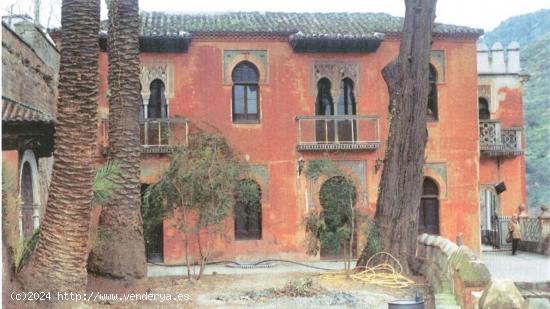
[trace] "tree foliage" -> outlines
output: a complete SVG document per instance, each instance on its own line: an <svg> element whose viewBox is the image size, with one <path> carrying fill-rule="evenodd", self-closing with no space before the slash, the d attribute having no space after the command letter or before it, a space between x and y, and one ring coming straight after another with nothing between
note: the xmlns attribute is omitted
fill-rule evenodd
<svg viewBox="0 0 550 309"><path fill-rule="evenodd" d="M109 161L97 169L93 184L93 193L92 202L94 205L107 203L113 195L115 190L119 188L117 181L121 177L121 173L120 164L116 161Z"/></svg>
<svg viewBox="0 0 550 309"><path fill-rule="evenodd" d="M304 222L307 235L306 240L306 252L311 255L316 255L320 250L324 250L337 254L344 253L345 260L347 261L346 266L349 270L349 264L353 256L353 252L356 245L355 241L356 227L356 223L364 221L365 215L355 209L355 205L357 197L357 192L348 174L331 161L327 159L320 160L312 160L308 163L305 173L306 177L313 179L317 179L322 176L327 178L318 193L322 209L310 211L306 216Z"/></svg>
<svg viewBox="0 0 550 309"><path fill-rule="evenodd" d="M246 174L246 168L224 138L216 133L208 133L200 130L190 136L189 146L180 146L172 155L169 167L162 175L159 181L148 187L144 195L143 213L146 231L162 220L165 214L174 214L178 222L178 228L185 234L186 260L189 267L193 262L190 258L189 244L191 236L195 236L199 246L199 253L198 262L201 266L199 277L210 254L210 247L209 238L214 235L219 235L223 230L221 224L228 215L232 212L235 201L236 189L241 188L237 196L246 197L253 193L245 186L239 186L242 175ZM188 277L190 273L188 268Z"/></svg>

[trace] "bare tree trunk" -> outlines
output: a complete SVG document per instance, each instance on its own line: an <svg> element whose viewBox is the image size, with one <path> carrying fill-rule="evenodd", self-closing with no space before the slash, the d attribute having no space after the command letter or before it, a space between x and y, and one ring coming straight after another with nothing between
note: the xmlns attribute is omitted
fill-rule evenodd
<svg viewBox="0 0 550 309"><path fill-rule="evenodd" d="M90 212L92 193L92 184L95 174L95 151L97 127L98 61L99 51L98 40L100 9L100 0L64 0L62 7L62 42L59 79L59 99L57 113L53 172L47 205L36 249L28 263L18 276L27 291L66 291L81 292L85 290L87 278L86 265L88 254L88 242L90 222Z"/></svg>
<svg viewBox="0 0 550 309"><path fill-rule="evenodd" d="M138 29L139 25L139 9L137 0L112 0L110 4L108 37L109 47L109 74L108 78L110 93L109 124L109 159L119 162L122 175L118 180L120 188L115 191L113 196L107 205L102 208L98 228L108 236L92 249L88 267L91 271L117 278L140 278L146 276L146 261L141 212L140 178L140 162L141 148L139 138L139 107L141 99Z"/></svg>
<svg viewBox="0 0 550 309"><path fill-rule="evenodd" d="M349 203L351 215L350 218L351 229L350 230L350 236L349 247L348 254L349 252L346 270L347 271L351 269L351 262L353 258L353 247L354 243L355 227L355 217L353 201L350 191L349 196Z"/></svg>
<svg viewBox="0 0 550 309"><path fill-rule="evenodd" d="M380 250L391 253L401 262L406 272L409 272L408 264L413 262L415 252L418 218L422 186L425 145L427 141L426 114L429 90L428 77L432 32L435 15L436 0L405 0L406 10L403 30L401 35L399 56L397 60L384 67L382 73L388 87L390 99L390 125L383 171L380 184L375 218L380 234ZM364 265L368 258L363 253L358 264Z"/></svg>

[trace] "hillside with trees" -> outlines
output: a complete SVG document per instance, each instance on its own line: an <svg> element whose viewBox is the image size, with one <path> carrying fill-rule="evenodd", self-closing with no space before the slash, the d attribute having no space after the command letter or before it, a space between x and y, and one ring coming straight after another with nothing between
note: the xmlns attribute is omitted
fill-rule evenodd
<svg viewBox="0 0 550 309"><path fill-rule="evenodd" d="M532 13L509 18L492 31L486 34L483 38L487 45L491 46L494 42L499 41L505 46L511 41L519 41L521 48L521 69L530 76L529 80L524 84L524 109L526 142L527 146L525 152L526 156L528 207L538 207L543 203L550 204L550 8Z"/></svg>

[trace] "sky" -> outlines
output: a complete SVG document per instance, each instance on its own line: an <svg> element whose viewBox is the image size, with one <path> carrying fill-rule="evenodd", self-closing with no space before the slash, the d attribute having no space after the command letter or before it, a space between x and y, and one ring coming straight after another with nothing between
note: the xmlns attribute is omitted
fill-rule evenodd
<svg viewBox="0 0 550 309"><path fill-rule="evenodd" d="M291 1L287 0L270 1L258 0L203 0L197 1L175 0L139 0L140 10L150 11L191 12L255 11L315 12L383 12L398 16L404 16L404 0L295 0ZM436 22L468 26L489 31L495 28L503 21L509 17L528 13L543 9L550 9L550 0L438 0L436 10ZM60 10L61 0L39 0L41 4L41 23L45 26L56 27L60 22ZM18 14L25 13L33 16L33 3L38 0L3 0L1 6L2 16L11 11ZM102 19L107 17L104 0L102 0Z"/></svg>

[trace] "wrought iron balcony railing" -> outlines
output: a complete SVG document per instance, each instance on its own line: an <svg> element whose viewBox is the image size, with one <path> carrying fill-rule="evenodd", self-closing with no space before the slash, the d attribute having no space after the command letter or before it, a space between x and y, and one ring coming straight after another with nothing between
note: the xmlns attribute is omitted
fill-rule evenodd
<svg viewBox="0 0 550 309"><path fill-rule="evenodd" d="M496 120L480 120L479 128L480 132L480 150L482 155L487 156L516 156L522 154L523 152L521 141L522 141L522 129L515 127L503 129L501 127L500 121Z"/></svg>
<svg viewBox="0 0 550 309"><path fill-rule="evenodd" d="M140 120L140 141L143 153L169 153L173 151L176 145L188 144L188 120L185 118L154 118L152 119L144 119ZM101 133L103 137L103 152L106 153L108 144L108 140L109 122L107 118L102 121L102 129Z"/></svg>
<svg viewBox="0 0 550 309"><path fill-rule="evenodd" d="M296 117L298 124L297 128L298 132L297 151L303 151L349 150L373 150L378 148L380 143L379 132L379 117L375 116L342 115L340 116L300 116Z"/></svg>

